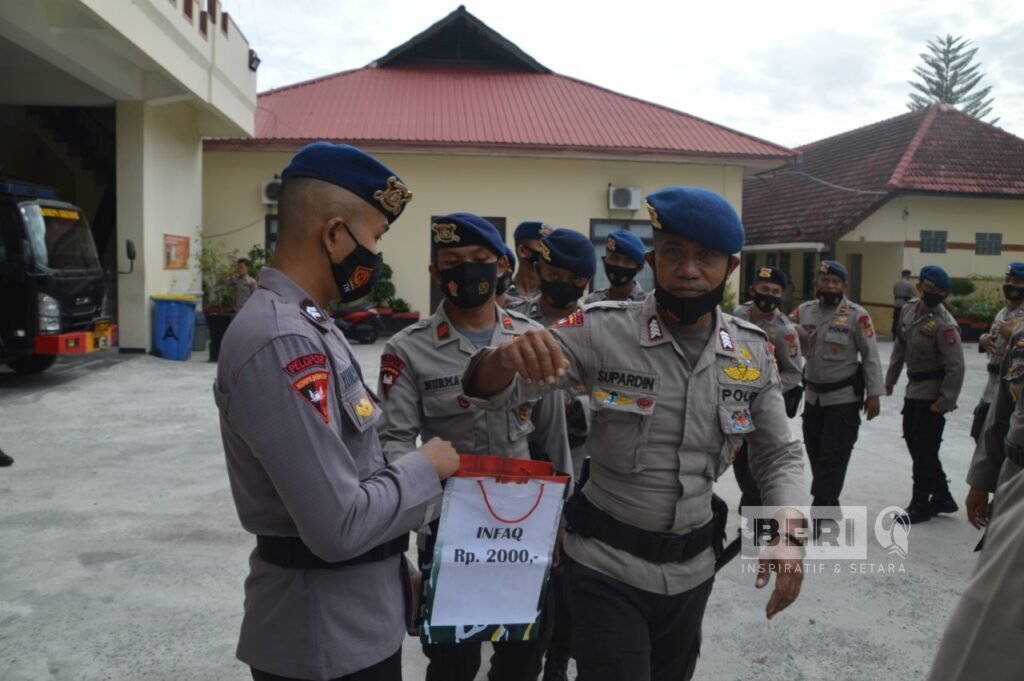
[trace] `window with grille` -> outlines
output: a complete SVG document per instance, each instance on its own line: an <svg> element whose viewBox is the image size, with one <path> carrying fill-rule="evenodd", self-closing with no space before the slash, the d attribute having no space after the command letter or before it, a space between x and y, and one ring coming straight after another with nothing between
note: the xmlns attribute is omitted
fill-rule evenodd
<svg viewBox="0 0 1024 681"><path fill-rule="evenodd" d="M943 230L921 230L921 245L920 249L922 253L945 253L947 249L947 231Z"/></svg>
<svg viewBox="0 0 1024 681"><path fill-rule="evenodd" d="M1002 233L976 233L976 255L1001 255L1002 245Z"/></svg>

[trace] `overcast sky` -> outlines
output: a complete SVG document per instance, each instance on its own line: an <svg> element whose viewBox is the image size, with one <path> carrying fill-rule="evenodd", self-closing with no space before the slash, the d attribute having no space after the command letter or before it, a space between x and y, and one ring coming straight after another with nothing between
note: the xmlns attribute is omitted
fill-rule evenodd
<svg viewBox="0 0 1024 681"><path fill-rule="evenodd" d="M665 105L780 144L796 146L906 112L912 70L929 39L948 33L973 39L995 100L993 113L1005 129L1024 138L1024 3L1019 0L862 0L855 2L777 0L769 2L627 0L620 2L541 0L471 0L465 4L471 13L553 71L649 101ZM224 0L225 9L232 14L263 61L258 71L259 91L366 65L456 9L459 0L394 0L385 3L362 0Z"/></svg>

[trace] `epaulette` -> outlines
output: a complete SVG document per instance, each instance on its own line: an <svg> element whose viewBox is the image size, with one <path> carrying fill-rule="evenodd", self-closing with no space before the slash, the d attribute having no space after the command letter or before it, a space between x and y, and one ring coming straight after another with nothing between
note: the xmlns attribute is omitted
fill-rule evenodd
<svg viewBox="0 0 1024 681"><path fill-rule="evenodd" d="M646 301L622 300L618 301L606 300L585 304L581 309L587 313L612 310L624 310L641 305Z"/></svg>
<svg viewBox="0 0 1024 681"><path fill-rule="evenodd" d="M506 309L504 309L504 313L513 318L522 321L528 322L532 322L533 320L524 314L518 311Z"/></svg>
<svg viewBox="0 0 1024 681"><path fill-rule="evenodd" d="M747 331L753 332L767 339L767 333L762 328L751 322L727 313L722 313L727 317L729 321L737 327Z"/></svg>
<svg viewBox="0 0 1024 681"><path fill-rule="evenodd" d="M412 334L419 331L430 328L431 324L431 317L424 318L426 319L421 319L399 331L391 336L391 341L399 340Z"/></svg>

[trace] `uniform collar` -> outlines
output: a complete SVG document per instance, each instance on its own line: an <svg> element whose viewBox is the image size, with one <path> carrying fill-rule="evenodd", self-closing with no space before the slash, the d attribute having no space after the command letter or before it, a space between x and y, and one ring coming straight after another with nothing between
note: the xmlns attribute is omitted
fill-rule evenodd
<svg viewBox="0 0 1024 681"><path fill-rule="evenodd" d="M477 350L474 346L459 333L447 315L445 301L442 301L431 318L430 328L435 347L439 347L458 340L461 348L471 354ZM497 316L497 328L492 336L492 340L496 338L500 340L514 336L513 329L514 324L510 315L495 304L494 308Z"/></svg>
<svg viewBox="0 0 1024 681"><path fill-rule="evenodd" d="M282 272L268 266L261 270L258 284L260 288L266 289L281 297L287 303L292 303L297 305L304 316L322 328L327 328L331 326L330 317L316 304L308 293Z"/></svg>

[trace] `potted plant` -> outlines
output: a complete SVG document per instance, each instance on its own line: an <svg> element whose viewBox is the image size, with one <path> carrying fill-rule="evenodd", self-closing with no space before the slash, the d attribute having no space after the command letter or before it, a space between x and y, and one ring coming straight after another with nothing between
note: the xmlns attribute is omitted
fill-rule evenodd
<svg viewBox="0 0 1024 681"><path fill-rule="evenodd" d="M385 263L381 269L381 273L369 297L376 305L385 332L389 333L394 331L392 324L394 301L396 290L392 281L393 271L391 267Z"/></svg>
<svg viewBox="0 0 1024 681"><path fill-rule="evenodd" d="M392 331L397 332L402 329L415 323L420 319L420 313L415 311L411 311L408 302L400 298L393 300Z"/></svg>
<svg viewBox="0 0 1024 681"><path fill-rule="evenodd" d="M977 288L974 282L965 278L951 278L951 286L950 297L945 304L960 326L962 341L978 341L981 335L989 329L996 315L1004 303L990 292L977 292Z"/></svg>

